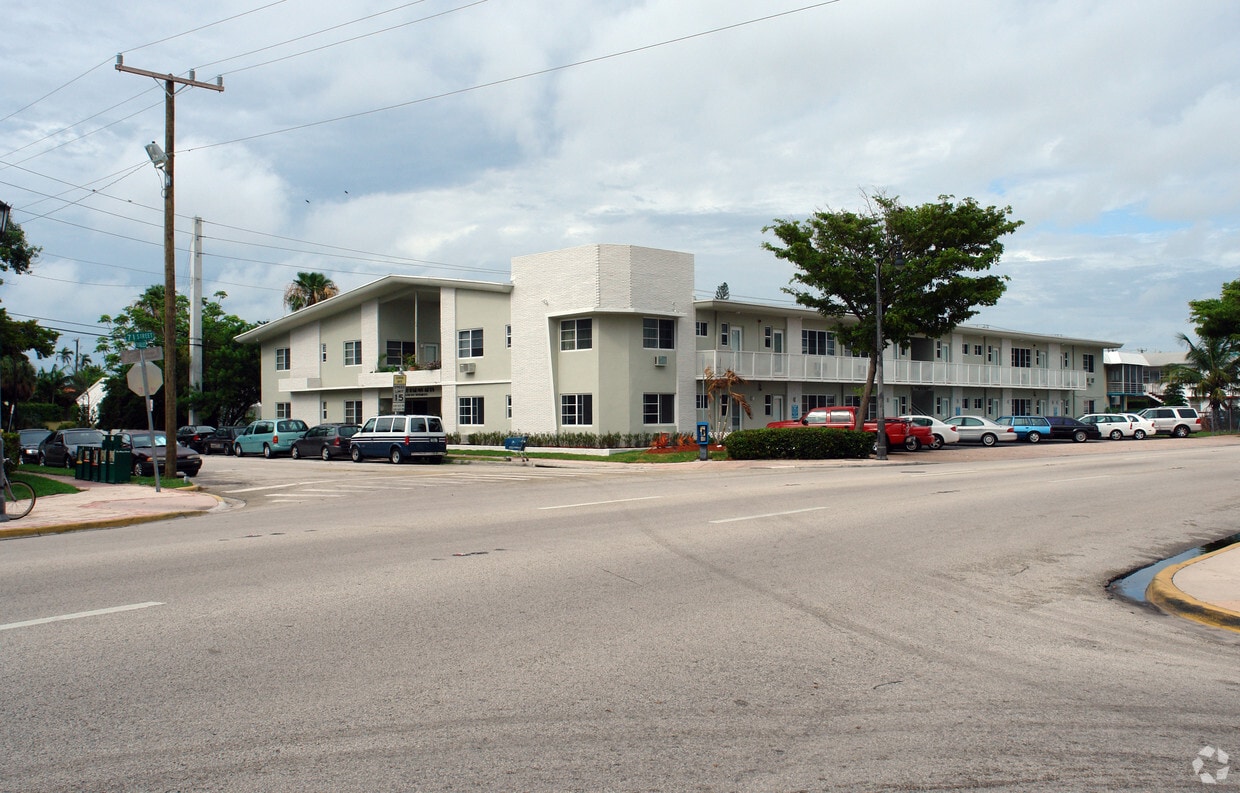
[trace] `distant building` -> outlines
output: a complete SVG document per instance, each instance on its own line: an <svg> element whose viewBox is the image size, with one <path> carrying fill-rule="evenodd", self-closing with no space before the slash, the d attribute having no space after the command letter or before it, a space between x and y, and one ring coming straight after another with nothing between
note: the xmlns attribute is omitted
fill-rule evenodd
<svg viewBox="0 0 1240 793"><path fill-rule="evenodd" d="M1104 364L1107 380L1107 404L1112 411L1138 411L1144 408L1163 404L1165 390L1167 386L1165 373L1168 366L1175 364L1183 364L1186 360L1185 353L1149 352L1133 352L1109 349L1104 352Z"/></svg>
<svg viewBox="0 0 1240 793"><path fill-rule="evenodd" d="M255 328L236 338L261 346L263 417L296 417L308 421L360 421L390 411L441 415L449 432L586 432L595 433L688 432L708 415L703 372L732 370L749 382L744 391L754 416L720 405L729 428L753 427L799 415L816 406L859 405L869 363L840 344L832 323L810 309L716 299L694 301L694 259L691 254L626 245L591 245L513 258L511 283L390 275ZM888 349L885 356L886 416L915 412L943 417L964 413L994 417L1005 414L1075 415L1106 409L1103 351L1120 343L962 325L946 335Z"/></svg>
<svg viewBox="0 0 1240 793"><path fill-rule="evenodd" d="M106 385L106 378L101 378L76 397L76 403L79 414L92 426L97 424L99 416L99 406L107 392Z"/></svg>

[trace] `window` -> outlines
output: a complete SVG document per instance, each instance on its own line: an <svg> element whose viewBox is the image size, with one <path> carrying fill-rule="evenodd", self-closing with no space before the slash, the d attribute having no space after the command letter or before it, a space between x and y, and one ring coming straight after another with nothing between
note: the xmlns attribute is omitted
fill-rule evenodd
<svg viewBox="0 0 1240 793"><path fill-rule="evenodd" d="M843 404L845 406L860 407L860 395L845 395Z"/></svg>
<svg viewBox="0 0 1240 793"><path fill-rule="evenodd" d="M1011 350L1011 366L1017 368L1031 368L1032 356L1032 350L1029 348L1017 348L1013 347Z"/></svg>
<svg viewBox="0 0 1240 793"><path fill-rule="evenodd" d="M671 424L675 422L675 393L645 393L643 397L643 423L648 425L655 424Z"/></svg>
<svg viewBox="0 0 1240 793"><path fill-rule="evenodd" d="M321 343L320 348L321 362L327 362L327 343Z"/></svg>
<svg viewBox="0 0 1240 793"><path fill-rule="evenodd" d="M773 328L767 325L764 329L764 348L769 349L773 348L772 347Z"/></svg>
<svg viewBox="0 0 1240 793"><path fill-rule="evenodd" d="M675 325L672 319L643 318L643 348L660 349L675 349Z"/></svg>
<svg viewBox="0 0 1240 793"><path fill-rule="evenodd" d="M986 359L988 363L996 363L996 348L988 345L986 348Z"/></svg>
<svg viewBox="0 0 1240 793"><path fill-rule="evenodd" d="M360 424L362 417L362 402L359 400L346 400L344 403L344 421L347 423Z"/></svg>
<svg viewBox="0 0 1240 793"><path fill-rule="evenodd" d="M588 318L578 319L562 320L560 324L560 338L561 350L586 350L592 348L592 319Z"/></svg>
<svg viewBox="0 0 1240 793"><path fill-rule="evenodd" d="M509 325L505 325L505 336L506 348L510 349L512 345L512 328L511 324L507 324Z"/></svg>
<svg viewBox="0 0 1240 793"><path fill-rule="evenodd" d="M506 408L506 418L511 420L512 416L512 399L511 394L506 394L505 398Z"/></svg>
<svg viewBox="0 0 1240 793"><path fill-rule="evenodd" d="M720 323L720 347L729 347L729 327L728 323Z"/></svg>
<svg viewBox="0 0 1240 793"><path fill-rule="evenodd" d="M699 321L700 322L695 322L695 335L698 337L708 337L709 333L708 328L708 323Z"/></svg>
<svg viewBox="0 0 1240 793"><path fill-rule="evenodd" d="M704 411L709 409L709 398L707 394L701 393L697 393L695 396L695 407L697 411Z"/></svg>
<svg viewBox="0 0 1240 793"><path fill-rule="evenodd" d="M1032 415L1032 399L1013 398L1011 402L1012 406L1012 415Z"/></svg>
<svg viewBox="0 0 1240 793"><path fill-rule="evenodd" d="M328 419L328 403L325 401L321 401L321 421L326 422Z"/></svg>
<svg viewBox="0 0 1240 793"><path fill-rule="evenodd" d="M1066 352L1062 352L1062 363L1061 368L1065 369L1070 368L1071 364L1070 360L1070 353Z"/></svg>
<svg viewBox="0 0 1240 793"><path fill-rule="evenodd" d="M458 401L458 424L463 425L480 425L484 424L484 398L480 396L476 397L460 397Z"/></svg>
<svg viewBox="0 0 1240 793"><path fill-rule="evenodd" d="M1091 373L1095 371L1095 356L1092 354L1081 354L1083 370Z"/></svg>
<svg viewBox="0 0 1240 793"><path fill-rule="evenodd" d="M458 331L458 358L483 357L483 330L479 328L467 330Z"/></svg>
<svg viewBox="0 0 1240 793"><path fill-rule="evenodd" d="M773 405L772 404L773 402L772 395L768 394L764 396L764 416L772 416Z"/></svg>
<svg viewBox="0 0 1240 793"><path fill-rule="evenodd" d="M834 334L824 330L810 330L802 329L802 354L809 355L835 355L835 343Z"/></svg>
<svg viewBox="0 0 1240 793"><path fill-rule="evenodd" d="M362 349L360 340L344 341L344 366L361 366Z"/></svg>
<svg viewBox="0 0 1240 793"><path fill-rule="evenodd" d="M948 412L949 409L947 405L948 400L942 397L935 396L935 411L936 415L942 415Z"/></svg>
<svg viewBox="0 0 1240 793"><path fill-rule="evenodd" d="M592 394L563 394L561 398L561 425L589 425L593 424L592 409Z"/></svg>
<svg viewBox="0 0 1240 793"><path fill-rule="evenodd" d="M987 414L992 416L997 414L998 410L998 400L994 398L988 398L987 401Z"/></svg>
<svg viewBox="0 0 1240 793"><path fill-rule="evenodd" d="M1045 365L1045 361L1042 350L1035 350L1035 363L1038 368L1043 368Z"/></svg>
<svg viewBox="0 0 1240 793"><path fill-rule="evenodd" d="M830 407L834 406L834 399L832 395L820 394L804 394L802 397L802 412L806 413L815 408L822 407Z"/></svg>
<svg viewBox="0 0 1240 793"><path fill-rule="evenodd" d="M969 353L970 345L966 342L962 344L962 355L968 355Z"/></svg>
<svg viewBox="0 0 1240 793"><path fill-rule="evenodd" d="M978 410L982 410L984 406L983 398L974 398L973 403L973 409Z"/></svg>
<svg viewBox="0 0 1240 793"><path fill-rule="evenodd" d="M974 345L973 350L973 354L976 356L981 356L983 353L983 348L981 344L977 345Z"/></svg>
<svg viewBox="0 0 1240 793"><path fill-rule="evenodd" d="M285 402L279 402L275 404L276 416L277 419L287 419L291 418L291 403Z"/></svg>
<svg viewBox="0 0 1240 793"><path fill-rule="evenodd" d="M290 368L290 348L277 348L275 351L275 367L276 371L288 371Z"/></svg>
<svg viewBox="0 0 1240 793"><path fill-rule="evenodd" d="M405 369L408 364L416 361L417 350L415 342L399 340L386 340L385 345L385 364L389 366L400 366Z"/></svg>

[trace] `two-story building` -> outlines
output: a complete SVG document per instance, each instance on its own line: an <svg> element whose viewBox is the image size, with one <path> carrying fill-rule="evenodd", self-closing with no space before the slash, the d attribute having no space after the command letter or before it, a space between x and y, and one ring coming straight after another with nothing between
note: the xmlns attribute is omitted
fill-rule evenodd
<svg viewBox="0 0 1240 793"><path fill-rule="evenodd" d="M694 300L692 254L624 245L591 245L513 258L510 283L390 275L248 331L237 340L262 345L262 416L355 422L389 411L440 414L450 432L605 433L691 432L695 422L723 414L730 428L751 427L798 415L815 406L859 404L869 362L838 344L833 322L809 309L729 300ZM943 417L964 413L994 417L1009 413L1074 415L1106 408L1103 350L1120 346L1115 342L960 326L948 335L885 351L886 415L916 412ZM741 388L753 410L752 419L727 404L709 405L703 380L707 369L720 373L730 369L748 382Z"/></svg>

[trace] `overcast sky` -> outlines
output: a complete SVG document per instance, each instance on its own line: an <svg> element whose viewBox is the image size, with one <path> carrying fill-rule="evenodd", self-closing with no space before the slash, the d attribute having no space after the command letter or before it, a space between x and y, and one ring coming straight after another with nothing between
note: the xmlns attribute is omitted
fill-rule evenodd
<svg viewBox="0 0 1240 793"><path fill-rule="evenodd" d="M63 330L61 344L93 350L100 315L117 313L163 276L161 182L142 145L165 140L162 83L114 69L117 52L130 67L224 82L224 92L189 88L176 97L176 199L179 290L185 291L191 217L203 217L205 292L225 291L224 309L252 322L279 318L283 288L302 270L322 271L347 290L391 272L506 282L511 257L589 243L635 244L694 253L699 297L727 281L733 298L786 303L791 267L762 249L764 224L825 209L862 209L865 193L883 192L915 205L945 194L1011 208L1026 225L1008 239L999 271L1011 277L1006 296L969 323L1121 343L1126 350L1178 350L1191 299L1217 297L1224 282L1240 278L1240 4L1221 2L958 2L759 0L355 0L224 0L214 3L53 1L7 5L0 38L6 70L0 102L0 196L42 254L31 275L5 277L0 300L11 314Z"/></svg>

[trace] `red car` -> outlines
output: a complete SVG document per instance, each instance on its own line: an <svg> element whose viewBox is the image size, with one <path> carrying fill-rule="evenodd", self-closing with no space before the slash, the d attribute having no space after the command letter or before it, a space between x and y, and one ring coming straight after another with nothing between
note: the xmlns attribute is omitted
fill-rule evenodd
<svg viewBox="0 0 1240 793"><path fill-rule="evenodd" d="M799 419L767 423L767 428L814 427L853 430L856 425L856 408L851 406L813 408ZM893 417L884 419L884 427L888 442L888 448L896 449L901 448L912 451L933 445L933 435L928 428L916 426L905 420ZM866 421L863 426L864 431L877 432L877 421Z"/></svg>

